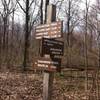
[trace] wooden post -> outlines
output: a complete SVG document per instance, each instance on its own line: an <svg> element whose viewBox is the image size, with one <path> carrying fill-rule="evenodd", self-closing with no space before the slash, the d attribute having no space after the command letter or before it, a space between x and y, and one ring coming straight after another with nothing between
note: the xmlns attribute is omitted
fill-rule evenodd
<svg viewBox="0 0 100 100"><path fill-rule="evenodd" d="M54 73L53 72L49 73L51 72L44 72L44 76L43 85L43 100L51 100L52 92L52 88L54 76Z"/></svg>
<svg viewBox="0 0 100 100"><path fill-rule="evenodd" d="M52 88L54 76L54 73L53 72L49 72L45 71L44 73L43 86L43 100L51 100L52 92ZM52 5L48 5L47 10L47 16L46 23L50 23L54 21L56 21L56 6ZM49 58L50 56L49 55L45 55L45 58Z"/></svg>

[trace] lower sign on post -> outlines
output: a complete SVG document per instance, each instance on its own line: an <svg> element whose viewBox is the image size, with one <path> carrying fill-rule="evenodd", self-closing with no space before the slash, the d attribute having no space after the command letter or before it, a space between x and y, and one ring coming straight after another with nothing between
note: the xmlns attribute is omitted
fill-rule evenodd
<svg viewBox="0 0 100 100"><path fill-rule="evenodd" d="M34 68L40 70L53 71L60 71L61 69L60 65L61 67L61 60L60 59L56 60L58 59L52 59L54 60L47 58L49 59L45 58L40 58L36 59L36 61L34 63Z"/></svg>

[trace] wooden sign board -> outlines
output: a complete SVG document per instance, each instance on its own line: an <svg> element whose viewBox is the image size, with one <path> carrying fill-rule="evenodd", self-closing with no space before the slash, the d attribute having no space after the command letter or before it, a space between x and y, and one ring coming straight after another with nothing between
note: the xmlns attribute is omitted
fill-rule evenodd
<svg viewBox="0 0 100 100"><path fill-rule="evenodd" d="M62 37L62 25L63 27L62 21L58 21L56 22L49 23L47 24L43 24L36 27L36 37L35 35L36 39L49 38L58 38Z"/></svg>
<svg viewBox="0 0 100 100"><path fill-rule="evenodd" d="M50 55L51 58L56 58L61 59L63 55L64 49L64 42L57 40L52 39L42 38L42 42L41 51L41 56L43 57L45 55Z"/></svg>
<svg viewBox="0 0 100 100"><path fill-rule="evenodd" d="M53 60L49 58L48 59L46 58L40 58L36 59L36 61L34 63L34 68L38 70L52 71L60 71L61 69L60 65L61 67L61 60L53 59Z"/></svg>

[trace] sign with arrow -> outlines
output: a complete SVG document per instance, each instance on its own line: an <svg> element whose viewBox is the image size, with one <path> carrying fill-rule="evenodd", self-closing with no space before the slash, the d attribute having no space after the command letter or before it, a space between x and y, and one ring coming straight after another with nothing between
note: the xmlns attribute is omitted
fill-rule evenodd
<svg viewBox="0 0 100 100"><path fill-rule="evenodd" d="M63 27L62 21L58 21L56 22L49 23L47 24L43 24L36 27L36 35L35 33L36 37L35 35L36 39L49 38L58 38L62 37L62 25Z"/></svg>

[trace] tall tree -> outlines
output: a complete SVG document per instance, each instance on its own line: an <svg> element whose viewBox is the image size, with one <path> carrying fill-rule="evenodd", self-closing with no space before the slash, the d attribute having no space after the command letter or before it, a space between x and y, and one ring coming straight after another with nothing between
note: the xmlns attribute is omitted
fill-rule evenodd
<svg viewBox="0 0 100 100"><path fill-rule="evenodd" d="M8 58L9 47L8 49L9 41L9 33L8 35L9 31L9 25L10 15L12 14L13 10L16 10L16 2L13 0L14 1L8 0L1 0L1 4L2 8L0 10L0 14L2 19L3 25L2 23L3 27L3 33L2 31L3 35L2 38L3 42L2 40L3 44L2 45L3 49L2 52L3 50L2 54L3 52L3 57L1 58L5 61L3 62L8 64L9 60L8 62L9 56Z"/></svg>
<svg viewBox="0 0 100 100"><path fill-rule="evenodd" d="M86 7L85 12L85 30L84 43L85 43L84 46L84 55L85 69L85 88L86 96L87 98L88 85L88 48L87 41L88 37L87 39L88 31L88 16L90 4L91 3L87 1L89 0L86 0L85 7L86 5L85 9Z"/></svg>
<svg viewBox="0 0 100 100"><path fill-rule="evenodd" d="M78 27L78 26L80 22L80 18L79 14L80 10L79 9L79 5L81 2L81 0L76 0L78 1L74 0L65 0L64 2L63 0L62 9L59 11L63 12L63 14L61 13L63 17L64 15L64 19L65 23L64 21L65 25L65 32L67 33L66 36L66 41L67 51L66 49L67 53L66 51L67 57L67 66L70 66L71 62L71 39L75 28Z"/></svg>
<svg viewBox="0 0 100 100"><path fill-rule="evenodd" d="M47 7L49 4L49 0L46 0L45 3L45 19L44 23L46 23L47 15Z"/></svg>
<svg viewBox="0 0 100 100"><path fill-rule="evenodd" d="M100 96L99 91L100 93L99 88L100 90L99 85L99 76L100 62L100 27L99 29L100 25L100 21L98 17L100 16L100 0L96 0L96 14L97 12L96 16L97 24L96 22L97 30L98 38L97 36L98 48L98 67L96 73L97 71L96 76L96 78L97 82L96 80L97 90L97 100L99 100L100 98Z"/></svg>
<svg viewBox="0 0 100 100"><path fill-rule="evenodd" d="M41 24L43 24L43 0L41 0L40 11L41 16L40 17Z"/></svg>
<svg viewBox="0 0 100 100"><path fill-rule="evenodd" d="M2 11L1 9L0 13L3 20L3 28L4 26L3 35L3 44L5 48L5 44L7 43L7 37L8 39L7 35L8 35L7 31L9 19L10 14L14 11L12 10L15 10L16 7L16 2L14 1L8 0L1 0L2 7ZM13 2L14 2L15 2L14 4ZM13 4L12 6L12 2Z"/></svg>
<svg viewBox="0 0 100 100"><path fill-rule="evenodd" d="M30 33L32 29L33 25L36 20L36 19L39 13L37 13L37 15L35 15L35 11L36 7L38 6L37 3L38 2L40 1L32 0L23 0L23 1L25 4L25 8L24 8L19 0L16 0L18 4L24 13L25 15L25 34L24 41L25 39L24 44L24 52L23 65L24 68L23 69L25 72L27 65L28 67L27 63L29 59L29 44L30 46L29 39ZM31 20L31 18L32 16L33 18L33 20ZM34 15L36 16L34 17L33 17ZM32 5L34 4L34 6ZM32 7L33 6L33 9Z"/></svg>
<svg viewBox="0 0 100 100"><path fill-rule="evenodd" d="M28 53L29 45L29 34L30 36L29 29L29 16L30 18L29 13L29 0L26 0L26 4L25 17L25 40L24 49L25 47L24 52L24 61L23 62L24 70L26 70L27 62L27 60L29 59L28 56L29 51Z"/></svg>

